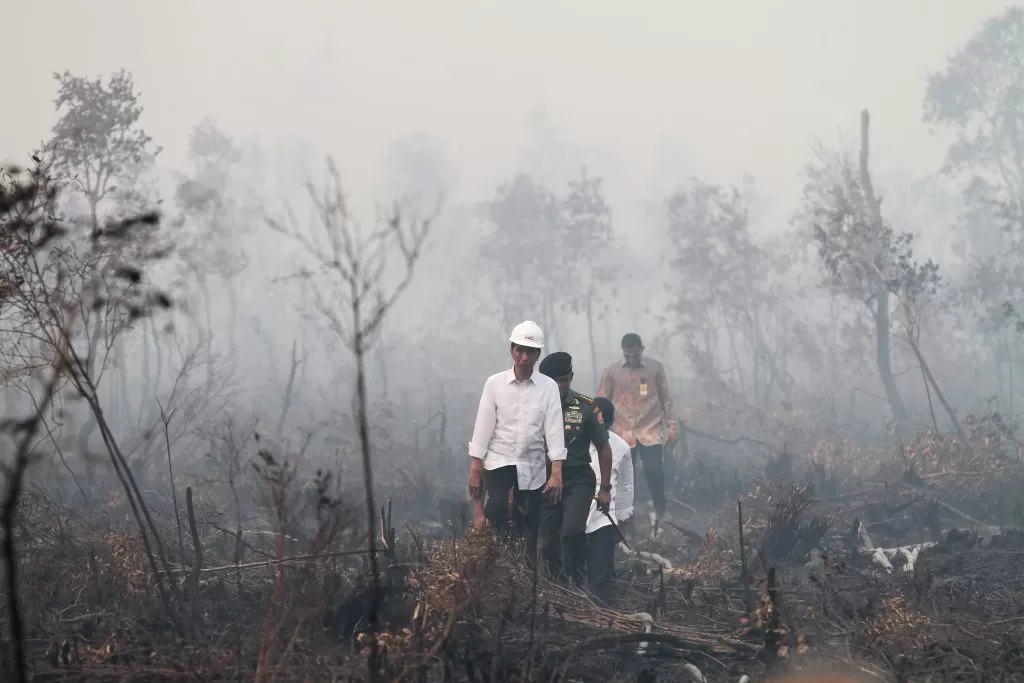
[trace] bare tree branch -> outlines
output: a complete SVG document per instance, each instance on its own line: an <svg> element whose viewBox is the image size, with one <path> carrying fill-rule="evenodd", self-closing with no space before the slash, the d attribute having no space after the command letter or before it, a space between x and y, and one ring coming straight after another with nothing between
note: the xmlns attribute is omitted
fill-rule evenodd
<svg viewBox="0 0 1024 683"><path fill-rule="evenodd" d="M322 189L309 184L307 188L319 223L317 232L311 237L300 230L292 212L287 212L291 222L285 224L269 219L270 227L298 244L317 265L327 282L318 281L312 284L315 305L330 327L353 353L356 367L354 407L363 467L368 533L368 550L372 587L371 605L369 610L370 632L368 667L371 681L378 679L380 663L375 631L382 597L380 572L375 537L375 505L365 360L371 340L392 308L411 283L415 269L434 219L406 220L396 205L383 223L364 236L358 221L351 218L337 165L329 158L327 162L327 176ZM389 258L397 254L398 280L389 286L387 282ZM306 277L312 279L312 271L302 271Z"/></svg>

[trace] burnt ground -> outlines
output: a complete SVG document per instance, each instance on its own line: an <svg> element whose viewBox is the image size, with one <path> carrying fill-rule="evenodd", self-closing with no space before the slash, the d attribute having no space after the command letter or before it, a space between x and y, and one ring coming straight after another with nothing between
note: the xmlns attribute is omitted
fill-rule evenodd
<svg viewBox="0 0 1024 683"><path fill-rule="evenodd" d="M33 681L368 680L368 651L375 632L382 680L424 681L715 680L762 680L803 667L835 663L868 680L1024 680L1024 532L1018 530L1024 465L1003 446L924 434L898 448L864 453L819 448L806 457L772 454L744 479L731 466L699 456L686 459L671 484L672 514L656 541L648 536L645 508L639 506L632 555L620 554L619 599L613 607L596 605L587 595L535 576L522 565L520 551L499 546L487 529L463 530L465 510L458 497L403 488L423 483L398 482L388 493L395 509L382 508L379 607L375 621L364 536L357 524L359 506L318 492L302 515L292 508L309 490L267 497L273 504L260 526L225 512L226 492L197 487L192 507L179 495L181 535L169 501L148 500L162 542L151 563L123 498L113 492L92 512L70 511L37 490L23 500L18 538L22 612ZM2 677L10 676L12 647L5 631ZM414 499L421 512L407 514Z"/></svg>

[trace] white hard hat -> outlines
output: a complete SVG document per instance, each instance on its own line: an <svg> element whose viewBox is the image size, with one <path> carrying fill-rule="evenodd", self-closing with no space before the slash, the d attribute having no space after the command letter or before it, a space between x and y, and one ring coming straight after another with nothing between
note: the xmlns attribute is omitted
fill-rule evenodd
<svg viewBox="0 0 1024 683"><path fill-rule="evenodd" d="M528 320L519 324L513 329L509 339L511 343L521 346L541 349L544 345L544 334L542 329L537 323Z"/></svg>

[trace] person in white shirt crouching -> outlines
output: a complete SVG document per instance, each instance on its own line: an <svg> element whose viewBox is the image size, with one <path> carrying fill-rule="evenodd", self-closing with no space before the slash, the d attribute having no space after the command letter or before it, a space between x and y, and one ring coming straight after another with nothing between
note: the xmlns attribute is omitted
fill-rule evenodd
<svg viewBox="0 0 1024 683"><path fill-rule="evenodd" d="M615 558L615 548L618 542L618 534L607 516L598 510L595 500L592 504L587 524L588 554L588 584L593 594L608 605L614 600ZM633 516L634 490L634 471L630 447L614 430L614 406L608 398L597 397L594 404L602 413L608 432L608 439L612 450L611 499L609 515L624 533L625 525ZM596 449L591 445L591 465L599 475L599 461Z"/></svg>

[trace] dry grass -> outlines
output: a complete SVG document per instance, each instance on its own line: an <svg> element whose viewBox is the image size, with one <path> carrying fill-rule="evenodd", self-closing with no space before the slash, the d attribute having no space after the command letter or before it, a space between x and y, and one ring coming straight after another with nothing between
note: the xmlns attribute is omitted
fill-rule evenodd
<svg viewBox="0 0 1024 683"><path fill-rule="evenodd" d="M858 554L849 530L854 517L864 522L877 545L927 540L929 514L945 529L964 526L963 514L995 519L999 492L1024 480L1019 464L1004 459L981 439L968 447L926 433L887 458L880 452L854 452L842 445L789 464L796 482L757 477L743 498L748 577L741 579L735 504L677 521L659 540L641 539L636 549L662 555L673 562L669 570L632 556L621 558L616 608L596 604L587 593L537 577L523 564L521 548L502 546L487 528L473 529L464 537L424 542L417 530L385 559L385 590L380 638L384 676L391 680L631 680L650 675L685 681L687 664L696 665L710 681L736 681L745 673L758 680L832 662L846 665L870 680L1016 680L1024 677L1024 557L1024 533L977 536L968 531L944 534L936 547L920 553L914 573L882 573ZM273 592L275 533L249 534L245 568L232 567L233 543L211 527L221 516L200 511L207 570L194 597L182 591L175 608L192 630L183 641L170 637L138 537L74 515L37 494L24 499L20 537L30 658L37 680L132 681L251 680ZM321 554L285 566L287 608L271 653L278 681L365 680L365 613L368 592L362 556ZM821 460L842 485L834 496L821 495ZM164 516L164 542L173 544L173 518ZM909 467L928 487L904 484ZM858 477L847 471L845 458L857 458ZM817 547L826 552L822 561L808 563ZM358 538L349 536L345 550L358 550ZM217 491L196 498L217 501Z"/></svg>

